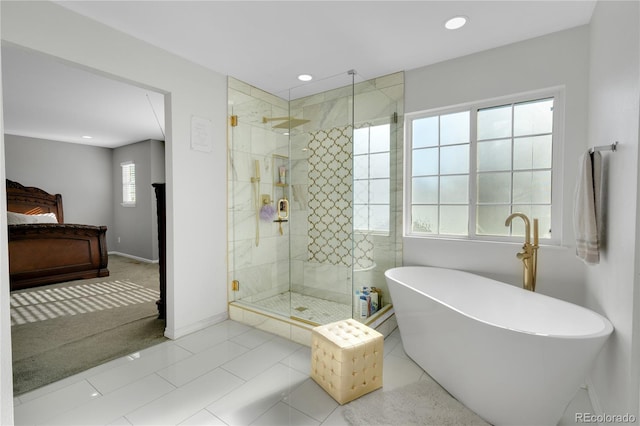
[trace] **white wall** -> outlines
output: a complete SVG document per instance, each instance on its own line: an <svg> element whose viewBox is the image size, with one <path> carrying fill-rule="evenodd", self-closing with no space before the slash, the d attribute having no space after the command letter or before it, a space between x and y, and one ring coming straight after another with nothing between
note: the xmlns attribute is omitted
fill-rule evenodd
<svg viewBox="0 0 640 426"><path fill-rule="evenodd" d="M27 186L36 186L48 192L63 194L64 222L107 226L107 247L109 252L115 252L151 261L158 261L156 198L151 183L164 181L164 142L148 140L113 149L12 135L5 135L6 177ZM121 206L122 194L120 163L129 160L135 161L136 169L138 204L133 208Z"/></svg>
<svg viewBox="0 0 640 426"><path fill-rule="evenodd" d="M164 170L164 156L157 155L158 147L164 152L163 142L152 140L148 140L115 148L113 152L112 177L113 197L111 201L114 225L109 233L111 233L109 251L133 256L150 261L158 261L158 254L157 217L155 191L152 186L158 168ZM122 205L122 162L132 161L135 163L136 187L136 203L134 207ZM159 164L154 162L163 161Z"/></svg>
<svg viewBox="0 0 640 426"><path fill-rule="evenodd" d="M112 204L113 197L112 182L112 149L11 135L5 135L6 177L26 186L34 186L51 193L61 193L63 202L64 222L71 223L108 226L108 248L112 241L109 235L113 223Z"/></svg>
<svg viewBox="0 0 640 426"><path fill-rule="evenodd" d="M563 193L562 212L562 247L541 246L539 253L537 291L577 303L583 303L585 267L576 259L571 222L577 158L586 147L588 63L588 26L577 28L525 41L410 71L405 72L405 109L407 113L559 86L565 86L565 118L562 169ZM517 285L522 285L522 266L515 256L521 247L521 243L493 243L404 237L404 265L420 264L455 268L475 272Z"/></svg>
<svg viewBox="0 0 640 426"><path fill-rule="evenodd" d="M174 338L227 318L226 283L225 275L226 265L226 186L226 77L210 71L48 2L1 2L1 34L3 40L55 56L130 82L146 86L166 95L166 151L168 256L167 261L168 310L166 336ZM212 120L213 152L190 150L190 126L192 115ZM4 391L10 386L11 369L6 360L11 358L9 335L4 329L0 337L2 394L0 398L3 420L12 414L6 410L12 403L11 393ZM0 276L0 314L8 318L8 274L3 271ZM206 221L194 220L194 214L208 213ZM6 251L2 250L0 265L6 265ZM0 226L0 244L7 245ZM0 176L4 175L4 160L0 165Z"/></svg>
<svg viewBox="0 0 640 426"><path fill-rule="evenodd" d="M640 14L638 2L616 1L599 1L590 25L530 40L407 72L406 77L406 111L411 112L564 84L566 91L563 161L563 248L541 247L540 252L538 286L541 292L580 304L602 313L611 320L616 330L603 350L589 381L591 395L597 413L638 415L640 379L640 328L637 324L640 310L640 292L636 291L640 269L640 253L636 248L640 242L638 181L640 78ZM617 153L604 153L606 200L606 239L600 265L588 267L576 259L572 228L573 193L578 156L591 146L609 144L620 141ZM522 279L519 262L512 261L518 245L411 238L404 238L404 264L424 264L469 270L519 285Z"/></svg>
<svg viewBox="0 0 640 426"><path fill-rule="evenodd" d="M638 193L638 143L640 88L640 10L638 2L599 1L595 8L590 27L590 60L588 141L590 145L601 145L619 141L618 152L604 155L607 167L607 193L606 250L602 253L600 265L587 268L587 305L606 314L616 329L600 356L591 381L602 410L608 413L632 413L638 416L639 383L638 376L640 353L638 349L640 333L638 322L639 305L638 284L639 260Z"/></svg>
<svg viewBox="0 0 640 426"><path fill-rule="evenodd" d="M13 388L11 336L9 294L9 272L7 250L0 250L0 257L0 425L13 425ZM2 102L0 102L0 182L5 182L5 172L4 127ZM0 247L8 247L6 212L6 203L0 203ZM6 185L0 185L0 199L6 199ZM0 82L2 77L1 56L0 58ZM0 84L0 99L2 99L2 88ZM2 19L2 10L0 6L0 19Z"/></svg>

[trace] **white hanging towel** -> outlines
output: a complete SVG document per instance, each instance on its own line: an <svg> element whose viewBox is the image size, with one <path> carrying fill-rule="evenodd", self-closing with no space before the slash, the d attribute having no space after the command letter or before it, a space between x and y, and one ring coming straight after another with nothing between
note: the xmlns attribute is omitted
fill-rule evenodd
<svg viewBox="0 0 640 426"><path fill-rule="evenodd" d="M574 208L574 232L576 239L576 253L578 257L588 264L598 264L600 247L598 227L602 225L598 223L601 217L599 210L600 209L601 183L601 154L596 151L592 153L587 152L580 158L578 173L578 178L576 186Z"/></svg>

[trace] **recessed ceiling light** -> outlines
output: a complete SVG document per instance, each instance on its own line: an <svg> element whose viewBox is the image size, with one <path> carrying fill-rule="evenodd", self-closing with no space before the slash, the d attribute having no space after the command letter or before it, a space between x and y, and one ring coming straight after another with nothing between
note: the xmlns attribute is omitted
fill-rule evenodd
<svg viewBox="0 0 640 426"><path fill-rule="evenodd" d="M85 135L81 137L84 139L90 139L94 138L91 136Z"/></svg>
<svg viewBox="0 0 640 426"><path fill-rule="evenodd" d="M301 81L309 81L313 79L312 75L306 74L302 74L298 76L298 79Z"/></svg>
<svg viewBox="0 0 640 426"><path fill-rule="evenodd" d="M462 27L467 23L468 19L467 17L463 16L456 16L446 21L445 26L446 29L453 30L458 29Z"/></svg>

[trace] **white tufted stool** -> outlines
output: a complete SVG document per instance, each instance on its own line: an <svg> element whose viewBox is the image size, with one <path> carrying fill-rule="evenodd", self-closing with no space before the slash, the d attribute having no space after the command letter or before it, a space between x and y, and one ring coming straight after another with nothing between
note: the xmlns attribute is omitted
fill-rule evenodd
<svg viewBox="0 0 640 426"><path fill-rule="evenodd" d="M382 386L383 360L383 347L384 339L382 334L371 328L354 320L344 320L312 328L311 356L311 377L341 405L353 400Z"/></svg>

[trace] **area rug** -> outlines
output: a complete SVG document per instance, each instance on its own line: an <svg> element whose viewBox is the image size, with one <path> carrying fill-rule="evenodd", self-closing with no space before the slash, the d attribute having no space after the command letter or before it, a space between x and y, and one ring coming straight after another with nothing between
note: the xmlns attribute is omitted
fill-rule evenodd
<svg viewBox="0 0 640 426"><path fill-rule="evenodd" d="M343 413L346 420L353 426L387 425L400 426L415 426L419 425L432 426L466 425L481 426L488 426L489 424L459 402L449 394L439 385L430 378L426 378L412 384L389 391L380 389L355 400L344 406Z"/></svg>

